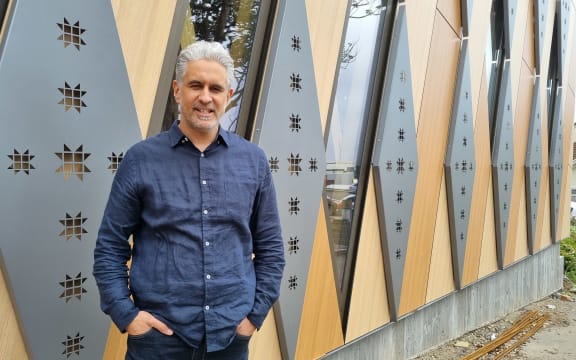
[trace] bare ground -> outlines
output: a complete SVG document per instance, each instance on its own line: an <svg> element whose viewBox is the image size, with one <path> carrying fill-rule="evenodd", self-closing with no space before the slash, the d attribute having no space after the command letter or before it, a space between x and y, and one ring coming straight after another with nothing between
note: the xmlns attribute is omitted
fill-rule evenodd
<svg viewBox="0 0 576 360"><path fill-rule="evenodd" d="M492 323L465 334L459 338L449 341L414 358L416 360L461 359L487 344L512 327L515 323L529 312L533 310L540 314L548 314L549 318L540 329L517 348L500 359L541 360L553 359L558 360L576 360L576 285L565 278L564 288L560 291L503 317ZM518 335L494 350L478 358L484 360L499 358L497 354L517 343Z"/></svg>

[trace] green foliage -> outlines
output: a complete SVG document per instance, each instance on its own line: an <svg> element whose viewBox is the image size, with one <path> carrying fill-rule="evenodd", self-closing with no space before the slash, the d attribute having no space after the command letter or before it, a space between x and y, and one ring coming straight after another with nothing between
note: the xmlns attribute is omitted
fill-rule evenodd
<svg viewBox="0 0 576 360"><path fill-rule="evenodd" d="M564 267L565 275L574 283L576 283L576 225L571 225L570 230L570 237L567 238L561 241L560 246L560 253L564 258Z"/></svg>

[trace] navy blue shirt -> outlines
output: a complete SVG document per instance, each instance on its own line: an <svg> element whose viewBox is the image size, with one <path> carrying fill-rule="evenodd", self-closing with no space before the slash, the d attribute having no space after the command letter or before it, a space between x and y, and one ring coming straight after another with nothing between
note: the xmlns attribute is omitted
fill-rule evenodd
<svg viewBox="0 0 576 360"><path fill-rule="evenodd" d="M246 316L258 329L278 296L285 259L275 192L267 159L262 149L242 138L221 129L215 142L202 153L184 136L175 122L170 130L136 144L128 150L115 176L99 232L94 255L94 274L100 293L102 309L123 332L141 310L145 310L166 323L174 332L190 345L196 347L205 335L208 352L226 348L233 340L238 323ZM127 262L132 259L128 276ZM131 234L133 238L132 247L129 242Z"/></svg>

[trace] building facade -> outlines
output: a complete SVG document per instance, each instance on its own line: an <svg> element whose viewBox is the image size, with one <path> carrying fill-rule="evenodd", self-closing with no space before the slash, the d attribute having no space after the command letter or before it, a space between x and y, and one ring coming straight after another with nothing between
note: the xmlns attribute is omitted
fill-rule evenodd
<svg viewBox="0 0 576 360"><path fill-rule="evenodd" d="M0 0L0 166L0 259L2 274L0 281L0 359L123 359L126 339L99 310L97 290L90 273L95 234L114 172L128 146L167 128L179 114L169 91L178 49L198 39L222 41L229 49L236 63L235 94L221 125L260 145L267 154L277 190L287 262L280 298L250 344L251 359L406 359L561 289L563 271L558 242L569 235L576 69L574 0L274 0L270 1L146 0L76 1Z"/></svg>

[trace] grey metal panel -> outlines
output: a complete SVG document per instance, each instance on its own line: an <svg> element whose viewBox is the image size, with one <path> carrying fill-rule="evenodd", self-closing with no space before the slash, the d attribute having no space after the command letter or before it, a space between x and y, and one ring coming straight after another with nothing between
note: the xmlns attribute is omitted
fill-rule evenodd
<svg viewBox="0 0 576 360"><path fill-rule="evenodd" d="M389 304L392 320L397 318L402 285L408 238L409 234L418 166L418 160L411 80L411 75L405 5L399 5L395 19L380 113L374 157L374 172L376 179L375 184L382 242Z"/></svg>
<svg viewBox="0 0 576 360"><path fill-rule="evenodd" d="M524 166L525 170L526 198L526 211L528 239L528 247L530 254L534 254L534 245L536 238L536 231L538 210L540 202L540 196L542 169L542 127L541 110L540 79L538 75L535 79L533 94L531 113L525 162Z"/></svg>
<svg viewBox="0 0 576 360"><path fill-rule="evenodd" d="M537 0L533 2L534 17L536 21L533 22L534 26L535 56L536 74L540 74L541 72L544 42L544 36L546 28L546 22L548 14L548 6L549 0Z"/></svg>
<svg viewBox="0 0 576 360"><path fill-rule="evenodd" d="M140 131L110 1L85 0L69 1L59 0L49 1L19 0L15 5L0 64L0 184L0 227L2 231L0 246L5 271L31 359L63 359L73 355L86 359L102 359L110 323L109 319L99 310L99 299L95 282L91 276L95 238L113 175L114 162L130 144L140 139Z"/></svg>
<svg viewBox="0 0 576 360"><path fill-rule="evenodd" d="M453 268L456 287L461 289L462 283L462 276L467 240L470 211L475 172L475 153L473 112L471 98L471 88L468 39L463 39L461 46L458 70L458 78L454 95L454 102L452 107L451 122L448 144L444 166L446 175L446 180L449 216L450 233Z"/></svg>
<svg viewBox="0 0 576 360"><path fill-rule="evenodd" d="M495 127L494 142L492 150L492 173L495 209L496 237L496 242L498 265L501 270L504 266L504 260L508 230L509 213L514 171L513 119L511 85L510 64L510 60L505 60L503 66L503 72L500 85L500 98L498 101L497 116L495 122Z"/></svg>
<svg viewBox="0 0 576 360"><path fill-rule="evenodd" d="M267 91L257 121L253 141L262 147L268 155L276 187L285 244L286 264L280 297L275 313L284 338L283 349L283 356L293 360L295 353L317 220L322 194L325 171L325 156L323 139L306 11L305 0L292 0L282 2L279 7L278 20L272 46L272 52L264 87Z"/></svg>
<svg viewBox="0 0 576 360"><path fill-rule="evenodd" d="M508 59L510 58L512 43L511 43L514 39L514 31L517 13L517 0L504 0L504 10L506 13L504 20L504 29L505 33L504 38L504 42L506 58Z"/></svg>
<svg viewBox="0 0 576 360"><path fill-rule="evenodd" d="M558 86L556 95L555 106L553 116L549 148L549 182L551 198L551 202L550 206L551 216L550 222L552 241L554 242L559 241L558 234L559 207L561 199L560 200L562 186L563 160L563 144L562 137L563 121L562 116L563 102L563 88Z"/></svg>
<svg viewBox="0 0 576 360"><path fill-rule="evenodd" d="M474 0L461 0L460 3L461 10L462 32L463 37L468 37L469 35L470 28L471 24L471 20L473 8Z"/></svg>

